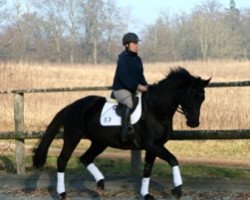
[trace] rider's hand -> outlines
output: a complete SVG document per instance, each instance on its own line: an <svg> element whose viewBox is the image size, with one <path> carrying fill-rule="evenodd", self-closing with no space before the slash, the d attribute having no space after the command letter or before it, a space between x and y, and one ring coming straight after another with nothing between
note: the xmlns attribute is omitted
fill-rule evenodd
<svg viewBox="0 0 250 200"><path fill-rule="evenodd" d="M146 92L148 90L148 86L143 85L139 84L137 88L140 92Z"/></svg>

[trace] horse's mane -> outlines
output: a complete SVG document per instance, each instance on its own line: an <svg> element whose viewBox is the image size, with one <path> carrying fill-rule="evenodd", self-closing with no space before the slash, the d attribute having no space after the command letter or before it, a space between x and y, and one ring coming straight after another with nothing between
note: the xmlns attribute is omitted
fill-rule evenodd
<svg viewBox="0 0 250 200"><path fill-rule="evenodd" d="M171 69L168 75L166 75L166 77L158 82L159 83L153 84L155 85L162 86L166 87L167 85L171 84L171 86L173 86L179 84L180 82L184 84L186 84L190 83L193 79L194 78L187 70L182 67L178 66L179 67L173 68Z"/></svg>
<svg viewBox="0 0 250 200"><path fill-rule="evenodd" d="M184 79L190 79L191 76L189 72L185 69L179 66L180 67L174 68L176 69L171 69L170 73L169 74L166 78L169 79L173 78L174 79L178 78L179 80L179 78Z"/></svg>
<svg viewBox="0 0 250 200"><path fill-rule="evenodd" d="M163 79L156 83L150 86L148 95L147 102L151 107L157 107L157 108L158 112L162 112L167 106L165 105L169 105L174 95L184 89L187 89L195 77L192 76L187 70L182 67L177 67L171 69L168 75L166 75Z"/></svg>

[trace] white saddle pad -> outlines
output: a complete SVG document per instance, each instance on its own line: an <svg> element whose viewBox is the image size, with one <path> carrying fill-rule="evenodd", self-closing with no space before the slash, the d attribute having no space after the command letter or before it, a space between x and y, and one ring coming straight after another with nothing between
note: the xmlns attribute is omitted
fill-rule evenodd
<svg viewBox="0 0 250 200"><path fill-rule="evenodd" d="M121 126L121 118L120 116L116 114L116 108L118 105L118 103L110 102L106 102L104 105L104 106L101 113L100 122L102 126ZM139 98L137 106L133 113L130 115L131 124L134 124L139 121L140 117L141 117L142 109L141 97L141 93L136 95Z"/></svg>

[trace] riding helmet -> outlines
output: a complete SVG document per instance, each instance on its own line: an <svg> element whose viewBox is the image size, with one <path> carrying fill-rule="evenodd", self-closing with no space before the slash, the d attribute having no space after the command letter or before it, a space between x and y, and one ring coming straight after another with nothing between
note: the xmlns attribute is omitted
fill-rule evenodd
<svg viewBox="0 0 250 200"><path fill-rule="evenodd" d="M127 33L124 35L122 40L123 44L124 45L129 44L131 42L135 42L136 43L140 41L139 37L134 33L128 32L130 33Z"/></svg>

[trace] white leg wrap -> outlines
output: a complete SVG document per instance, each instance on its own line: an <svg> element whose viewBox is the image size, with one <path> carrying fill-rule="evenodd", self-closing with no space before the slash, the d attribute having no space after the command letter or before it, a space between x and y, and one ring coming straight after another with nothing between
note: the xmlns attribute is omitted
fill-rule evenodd
<svg viewBox="0 0 250 200"><path fill-rule="evenodd" d="M58 172L57 175L57 193L60 194L64 192L65 192L65 185L64 178L65 176L63 172Z"/></svg>
<svg viewBox="0 0 250 200"><path fill-rule="evenodd" d="M102 179L104 179L104 176L103 175L99 170L94 163L92 163L87 166L88 171L92 174L96 181L97 182Z"/></svg>
<svg viewBox="0 0 250 200"><path fill-rule="evenodd" d="M182 185L182 180L179 168L179 166L174 166L172 169L173 174L173 178L174 186L176 187L180 185Z"/></svg>
<svg viewBox="0 0 250 200"><path fill-rule="evenodd" d="M140 192L142 196L144 196L148 194L149 194L149 188L150 178L143 178L141 184L141 191Z"/></svg>

